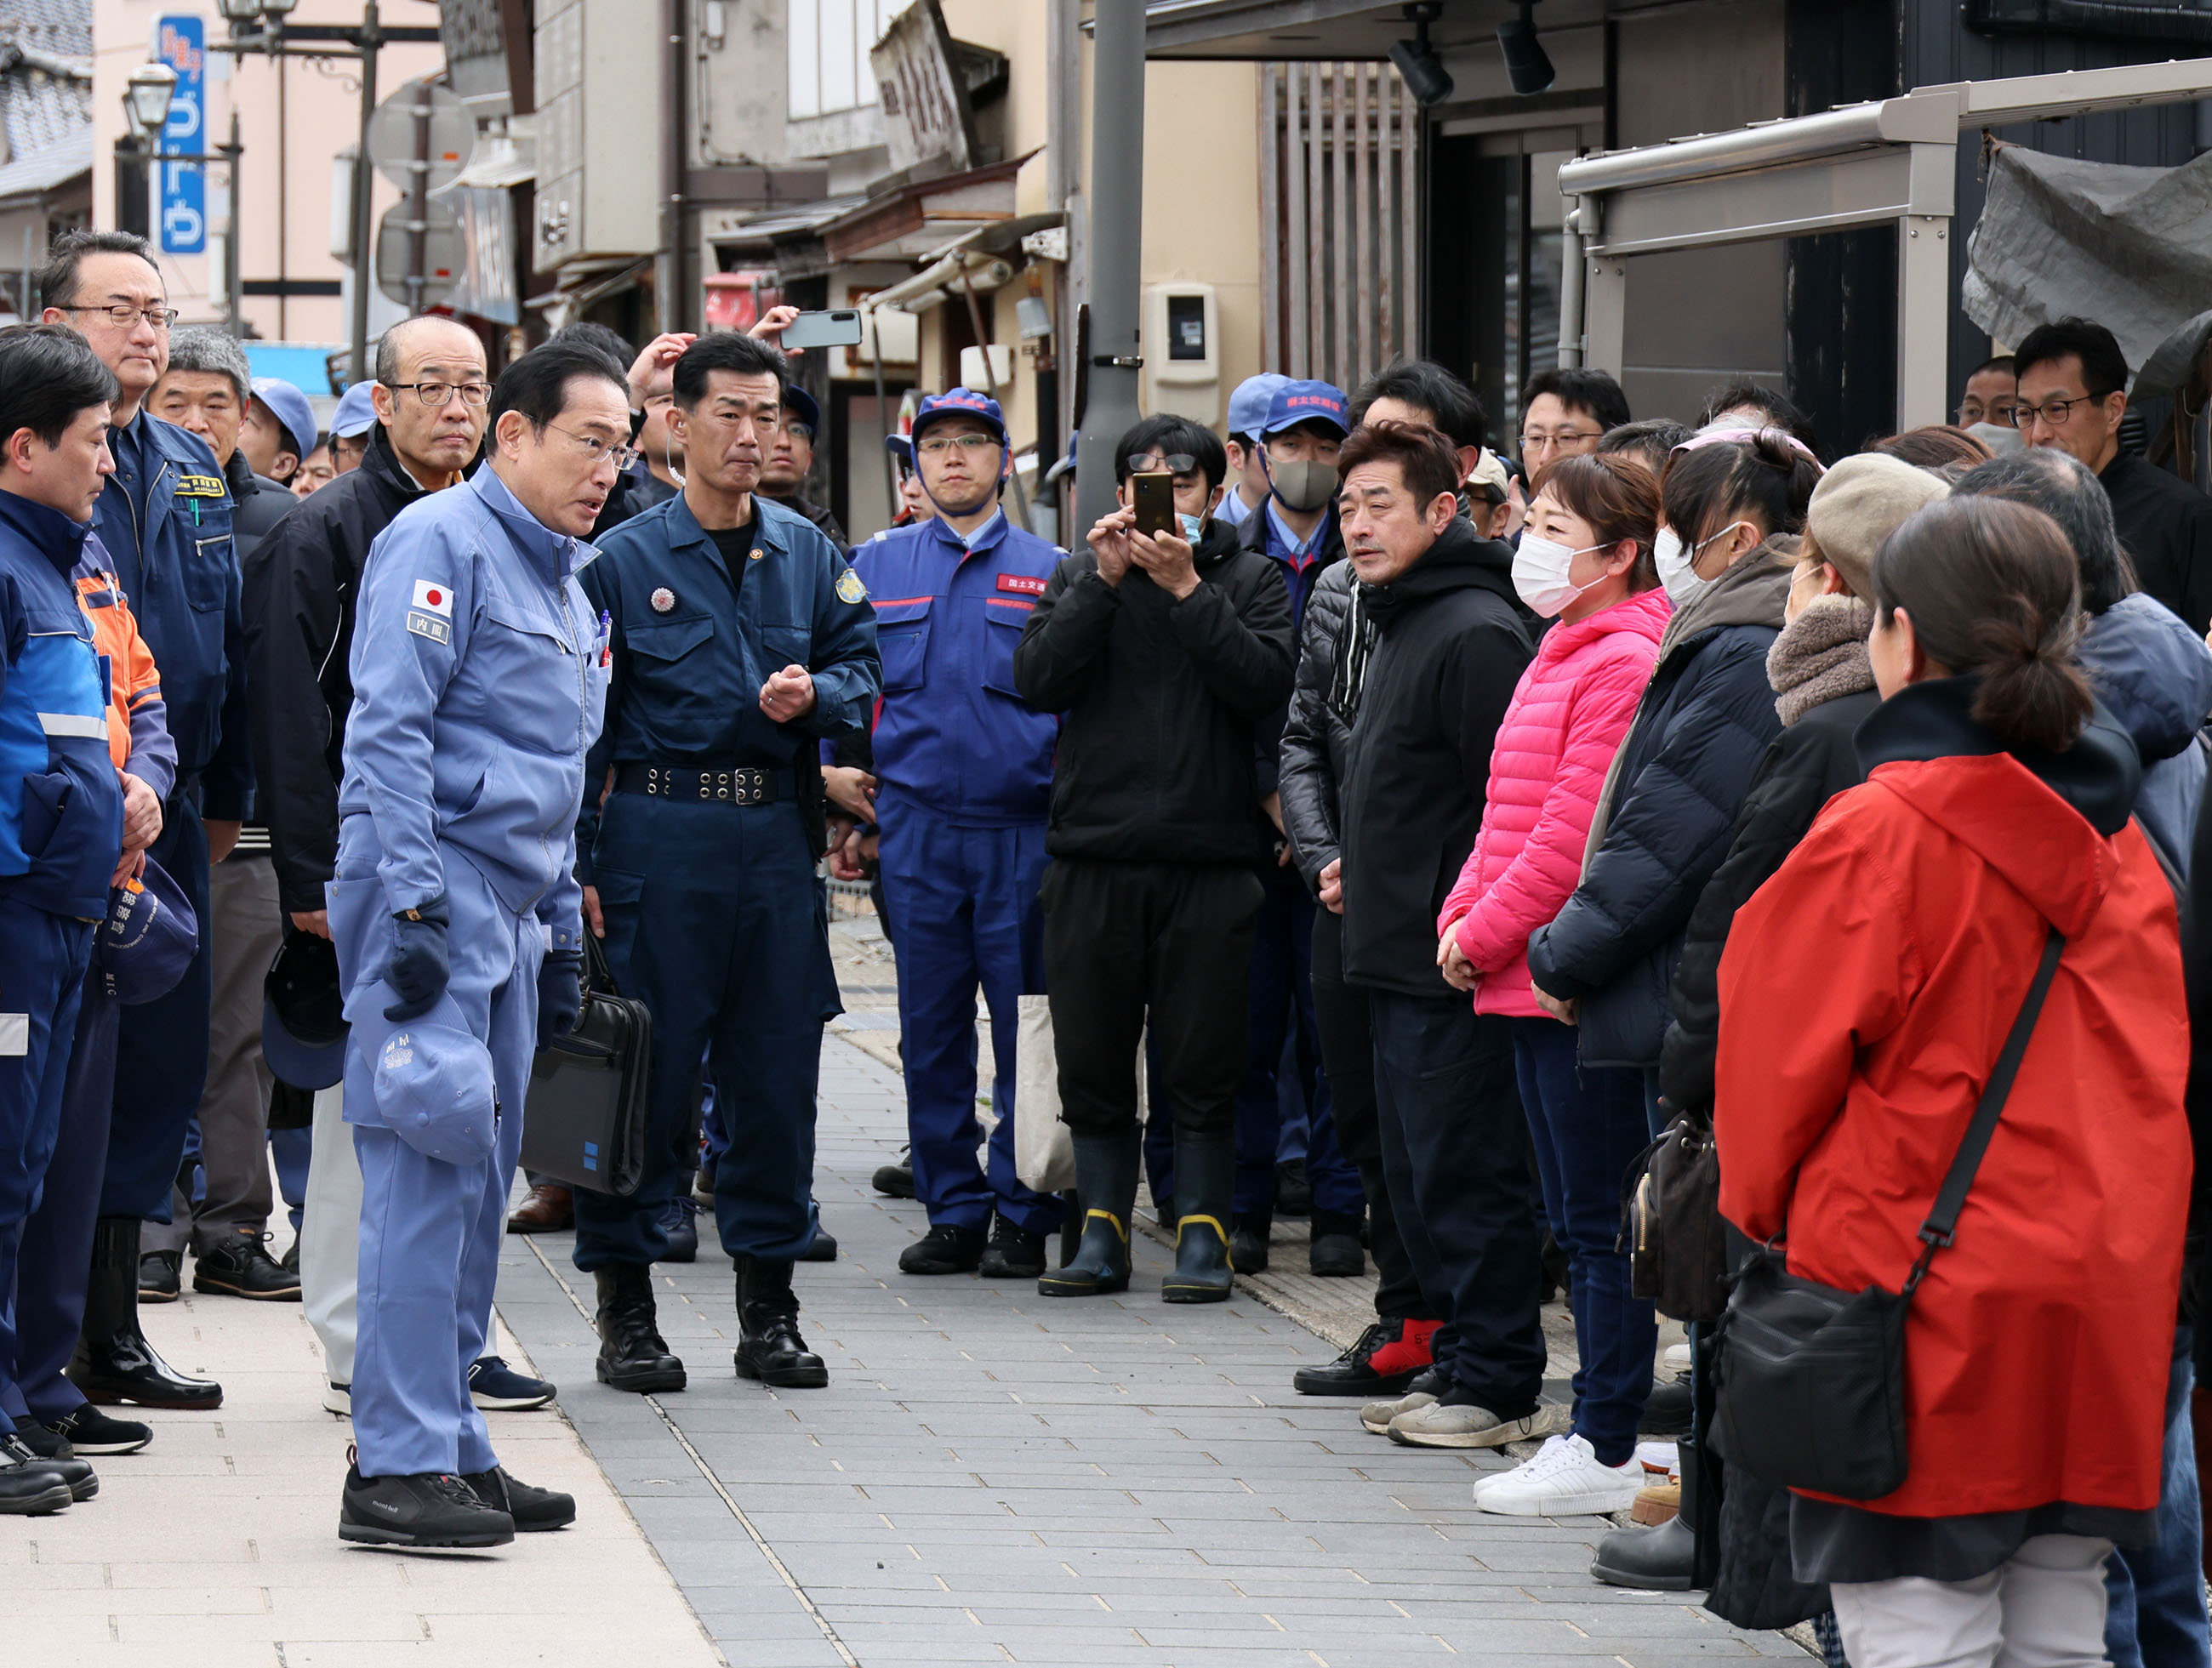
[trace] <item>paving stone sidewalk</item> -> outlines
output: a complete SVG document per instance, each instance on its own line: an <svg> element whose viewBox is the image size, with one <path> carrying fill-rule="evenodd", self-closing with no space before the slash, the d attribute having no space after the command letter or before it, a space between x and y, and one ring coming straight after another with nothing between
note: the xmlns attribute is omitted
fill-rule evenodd
<svg viewBox="0 0 2212 1668"><path fill-rule="evenodd" d="M1585 1573L1601 1519L1502 1520L1474 1511L1468 1485L1500 1458L1401 1449L1358 1428L1355 1404L1297 1397L1288 1387L1293 1367L1333 1355L1331 1346L1246 1292L1223 1306L1168 1307L1157 1296L1166 1253L1140 1237L1134 1288L1115 1301L1042 1300L1029 1283L901 1277L895 1257L925 1225L918 1206L875 1196L868 1179L902 1141L902 1101L896 1073L854 1034L825 1042L817 1195L844 1256L799 1270L806 1334L832 1369L829 1391L773 1392L733 1377L735 1325L729 1264L707 1246L698 1263L657 1270L663 1331L692 1374L685 1392L641 1399L592 1383L588 1283L568 1265L569 1235L509 1241L501 1310L541 1368L562 1383L565 1410L730 1662L793 1667L1001 1662L1182 1668L1334 1668L1460 1657L1480 1665L1612 1663L1638 1668L1760 1658L1807 1660L1789 1641L1731 1629L1686 1598L1605 1589Z"/></svg>

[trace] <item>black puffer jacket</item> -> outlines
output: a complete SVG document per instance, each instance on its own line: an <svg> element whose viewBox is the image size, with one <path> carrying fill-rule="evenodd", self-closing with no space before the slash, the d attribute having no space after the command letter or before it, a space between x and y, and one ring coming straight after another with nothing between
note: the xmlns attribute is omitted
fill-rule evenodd
<svg viewBox="0 0 2212 1668"><path fill-rule="evenodd" d="M1658 1064L1668 1020L1668 990L1696 901L1729 849L1736 817L1759 761L1781 728L1766 672L1765 658L1781 628L1790 571L1767 546L1744 557L1676 616L1662 643L1661 656L1615 765L1581 883L1556 918L1530 937L1529 966L1536 986L1560 999L1579 998L1579 1058L1583 1065L1646 1068Z"/></svg>
<svg viewBox="0 0 2212 1668"><path fill-rule="evenodd" d="M1271 859L1261 839L1253 748L1254 725L1285 701L1292 683L1291 602L1272 561L1238 548L1234 528L1215 522L1196 552L1199 586L1179 601L1133 566L1117 586L1107 584L1087 548L1062 559L1029 619L1013 658L1017 688L1036 710L1065 713L1054 769L1046 849L1054 857L1151 863L1261 864Z"/></svg>
<svg viewBox="0 0 2212 1668"><path fill-rule="evenodd" d="M1295 683L1281 737L1278 782L1285 827L1295 864L1310 889L1318 891L1322 870L1342 855L1338 785L1343 778L1352 725L1328 701L1338 639L1349 611L1354 579L1349 561L1339 560L1321 574L1309 599L1302 627Z"/></svg>
<svg viewBox="0 0 2212 1668"><path fill-rule="evenodd" d="M324 909L324 884L332 877L338 834L337 788L343 772L343 730L354 695L348 668L361 568L373 539L423 490L399 464L380 423L373 427L362 464L298 502L271 528L243 565L243 599L253 757L258 783L258 814L269 828L282 907L289 913Z"/></svg>
<svg viewBox="0 0 2212 1668"><path fill-rule="evenodd" d="M1417 996L1455 998L1436 966L1437 916L1473 846L1481 821L1496 732L1534 649L1514 605L1510 548L1477 537L1468 521L1455 519L1417 562L1389 586L1360 586L1359 605L1376 624L1340 779L1344 898L1342 952L1345 977L1360 985Z"/></svg>

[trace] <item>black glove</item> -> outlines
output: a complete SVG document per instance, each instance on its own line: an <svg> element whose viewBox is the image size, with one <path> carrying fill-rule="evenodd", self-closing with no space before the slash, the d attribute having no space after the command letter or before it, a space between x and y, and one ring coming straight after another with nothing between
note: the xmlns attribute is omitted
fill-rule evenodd
<svg viewBox="0 0 2212 1668"><path fill-rule="evenodd" d="M538 1046L541 1051L573 1029L580 1014L583 956L579 951L549 952L543 961L538 980Z"/></svg>
<svg viewBox="0 0 2212 1668"><path fill-rule="evenodd" d="M385 973L385 980L401 1000L384 1009L385 1018L396 1021L412 1020L429 1011L442 996L451 978L447 937L449 916L446 895L441 894L416 908L395 913L396 939Z"/></svg>

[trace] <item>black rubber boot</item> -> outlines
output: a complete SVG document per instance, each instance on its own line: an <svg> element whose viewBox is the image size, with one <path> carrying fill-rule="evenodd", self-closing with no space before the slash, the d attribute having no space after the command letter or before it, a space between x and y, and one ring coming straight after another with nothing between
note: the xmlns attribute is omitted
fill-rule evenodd
<svg viewBox="0 0 2212 1668"><path fill-rule="evenodd" d="M808 1348L797 1325L800 1305L792 1285L793 1263L745 1256L737 1259L737 1296L741 1337L733 1357L737 1374L775 1388L822 1388L830 1382L825 1362Z"/></svg>
<svg viewBox="0 0 2212 1668"><path fill-rule="evenodd" d="M684 1363L672 1355L659 1333L649 1266L623 1264L604 1267L594 1271L597 1301L596 1327L603 1342L596 1362L596 1379L613 1388L640 1393L683 1390L687 1381Z"/></svg>
<svg viewBox="0 0 2212 1668"><path fill-rule="evenodd" d="M147 1407L207 1410L221 1408L223 1392L220 1384L178 1374L163 1362L140 1331L137 1315L141 1222L136 1217L101 1217L96 1222L82 1332L67 1374L88 1400L102 1404L131 1403Z"/></svg>
<svg viewBox="0 0 2212 1668"><path fill-rule="evenodd" d="M1060 1268L1047 1270L1037 1280L1041 1295L1081 1296L1113 1294L1127 1289L1131 1274L1130 1231L1140 1158L1140 1133L1133 1127L1125 1133L1105 1136L1075 1134L1073 1139L1083 1228L1074 1257Z"/></svg>
<svg viewBox="0 0 2212 1668"><path fill-rule="evenodd" d="M1171 1304L1224 1301L1231 1294L1233 1283L1228 1229L1237 1154L1233 1137L1197 1138L1178 1134L1176 1157L1177 1220L1176 1267L1163 1283L1162 1300Z"/></svg>

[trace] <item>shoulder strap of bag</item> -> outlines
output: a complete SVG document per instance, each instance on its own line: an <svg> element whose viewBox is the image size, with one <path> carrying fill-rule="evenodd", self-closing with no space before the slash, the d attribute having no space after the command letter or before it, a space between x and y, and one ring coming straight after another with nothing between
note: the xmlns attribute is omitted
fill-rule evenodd
<svg viewBox="0 0 2212 1668"><path fill-rule="evenodd" d="M1924 1246L1905 1284L1905 1294L1910 1296L1923 1277L1937 1249L1950 1246L1966 1195L1986 1152L2057 970L2066 941L2056 927L2050 929L2036 974L1929 1214L1918 1232Z"/></svg>

